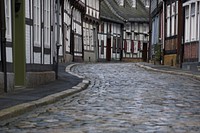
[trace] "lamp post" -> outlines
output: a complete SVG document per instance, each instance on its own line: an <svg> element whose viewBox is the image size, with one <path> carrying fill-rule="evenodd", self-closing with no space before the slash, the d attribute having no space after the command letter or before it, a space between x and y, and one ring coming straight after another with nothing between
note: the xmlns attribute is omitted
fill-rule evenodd
<svg viewBox="0 0 200 133"><path fill-rule="evenodd" d="M0 29L1 41L0 39L1 43L1 55L2 67L4 74L4 91L7 92L7 72L6 57L6 49L5 42L6 44L6 39L5 35L6 31L5 14L5 7L4 0L1 0L0 3Z"/></svg>

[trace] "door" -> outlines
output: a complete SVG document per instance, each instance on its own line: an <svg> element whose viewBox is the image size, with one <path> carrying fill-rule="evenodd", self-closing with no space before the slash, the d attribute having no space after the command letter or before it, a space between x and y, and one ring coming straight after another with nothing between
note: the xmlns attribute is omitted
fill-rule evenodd
<svg viewBox="0 0 200 133"><path fill-rule="evenodd" d="M143 43L143 47L142 56L144 62L148 61L147 60L147 43Z"/></svg>
<svg viewBox="0 0 200 133"><path fill-rule="evenodd" d="M111 38L107 38L107 42L106 53L106 59L107 61L111 61Z"/></svg>

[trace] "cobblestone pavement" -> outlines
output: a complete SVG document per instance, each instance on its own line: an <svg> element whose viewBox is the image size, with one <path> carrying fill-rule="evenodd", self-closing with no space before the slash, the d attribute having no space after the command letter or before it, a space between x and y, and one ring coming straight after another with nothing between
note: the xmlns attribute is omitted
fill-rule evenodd
<svg viewBox="0 0 200 133"><path fill-rule="evenodd" d="M90 79L91 83L87 90L73 96L64 99L56 103L40 108L16 118L2 122L0 122L0 133L13 133L11 132L20 133L26 132L33 133L60 133L64 132L75 133L132 133L136 132L147 133L155 132L164 133L172 132L183 133L200 133L200 82L196 80L180 76L147 71L141 68L136 67L135 64L129 63L114 63L112 64L91 64L81 65L73 68L74 72L87 76Z"/></svg>

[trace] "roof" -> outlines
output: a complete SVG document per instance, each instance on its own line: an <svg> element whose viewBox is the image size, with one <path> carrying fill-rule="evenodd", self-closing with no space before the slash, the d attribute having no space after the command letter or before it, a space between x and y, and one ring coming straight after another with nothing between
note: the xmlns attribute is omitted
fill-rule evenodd
<svg viewBox="0 0 200 133"><path fill-rule="evenodd" d="M141 0L137 0L137 6L135 8L131 6L131 4L130 0L124 0L124 6L120 6L116 1L117 0L105 0L101 2L101 18L102 18L115 21L128 22L126 21L133 22L148 22L149 20L149 15L148 8L145 7L143 2Z"/></svg>

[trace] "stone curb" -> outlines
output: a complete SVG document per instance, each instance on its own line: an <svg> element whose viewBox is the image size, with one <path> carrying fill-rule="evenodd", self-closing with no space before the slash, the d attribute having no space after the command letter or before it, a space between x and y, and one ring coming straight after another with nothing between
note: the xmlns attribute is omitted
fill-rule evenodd
<svg viewBox="0 0 200 133"><path fill-rule="evenodd" d="M0 121L15 117L21 115L26 112L30 111L38 107L39 107L53 103L54 103L68 96L75 94L84 90L87 89L87 88L90 83L90 81L83 79L82 82L75 86L70 89L64 91L49 95L45 97L38 100L33 101L26 103L21 104L8 108L1 110L0 111ZM66 72L67 72L75 76L83 78L83 77L84 76L80 76L70 71L73 66L77 65L79 64L72 64L66 67Z"/></svg>
<svg viewBox="0 0 200 133"><path fill-rule="evenodd" d="M147 66L137 63L135 65L139 67L144 68L144 69L156 72L158 72L170 74L178 75L185 76L196 79L196 80L200 80L200 75L198 76L199 75L195 75L183 72L169 71L156 69L151 67Z"/></svg>

